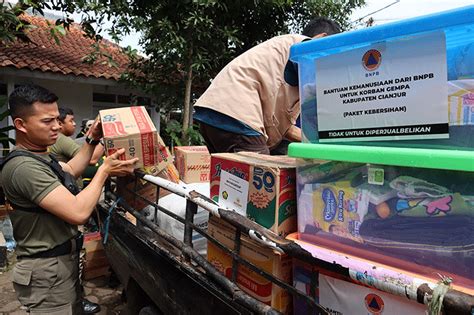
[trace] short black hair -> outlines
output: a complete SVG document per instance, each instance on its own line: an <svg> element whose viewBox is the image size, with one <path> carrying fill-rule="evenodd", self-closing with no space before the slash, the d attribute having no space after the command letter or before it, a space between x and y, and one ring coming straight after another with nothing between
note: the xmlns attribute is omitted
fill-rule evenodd
<svg viewBox="0 0 474 315"><path fill-rule="evenodd" d="M302 34L309 37L313 37L317 35L322 33L326 33L327 35L331 35L336 34L341 32L340 26L335 22L327 18L323 17L315 17L309 22L303 30Z"/></svg>
<svg viewBox="0 0 474 315"><path fill-rule="evenodd" d="M55 94L44 88L40 86L31 84L32 85L22 85L15 88L13 92L9 96L9 102L10 112L13 119L18 118L24 118L31 114L31 108L34 103L39 102L49 104L56 102L58 98Z"/></svg>
<svg viewBox="0 0 474 315"><path fill-rule="evenodd" d="M58 116L59 121L64 122L65 119L67 115L74 115L74 113L72 109L63 107L59 107L59 118Z"/></svg>

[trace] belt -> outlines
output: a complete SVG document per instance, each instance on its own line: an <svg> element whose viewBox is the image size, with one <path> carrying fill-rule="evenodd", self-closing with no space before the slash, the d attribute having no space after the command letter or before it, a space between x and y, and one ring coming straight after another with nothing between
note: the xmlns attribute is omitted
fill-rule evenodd
<svg viewBox="0 0 474 315"><path fill-rule="evenodd" d="M83 245L83 235L82 233L51 249L41 252L30 255L26 255L18 256L17 259L30 258L48 258L66 255L76 252L80 251Z"/></svg>

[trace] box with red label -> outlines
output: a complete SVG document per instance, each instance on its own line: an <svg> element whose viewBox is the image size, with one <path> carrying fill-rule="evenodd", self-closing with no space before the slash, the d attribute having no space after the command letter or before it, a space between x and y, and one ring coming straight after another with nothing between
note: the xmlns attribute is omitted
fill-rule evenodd
<svg viewBox="0 0 474 315"><path fill-rule="evenodd" d="M211 158L211 198L222 206L236 211L278 234L283 236L296 231L296 182L295 166L305 164L304 160L282 156L268 156L247 152L229 153L213 154Z"/></svg>
<svg viewBox="0 0 474 315"><path fill-rule="evenodd" d="M283 289L244 266L239 265L237 280L237 285L244 291L251 296L285 314L290 314L292 309L292 300L290 295ZM241 240L240 257L287 283L291 283L291 268L292 270L291 258L264 247L247 237L242 235ZM235 228L231 225L222 220L211 216L208 225L208 233L226 247L232 250L235 236ZM231 279L232 273L232 260L231 256L208 240L207 256L209 261L218 270L228 278Z"/></svg>
<svg viewBox="0 0 474 315"><path fill-rule="evenodd" d="M125 148L125 154L119 158L124 160L139 157L137 168L142 168L146 169L151 168L155 170L149 173L157 173L164 169L168 164L172 163L172 157L159 135L151 119L144 106L129 107L101 110L99 113L102 125L106 155L109 155L121 148Z"/></svg>
<svg viewBox="0 0 474 315"><path fill-rule="evenodd" d="M179 172L181 180L186 183L209 182L210 159L210 155L206 146L179 146L174 148L175 164Z"/></svg>

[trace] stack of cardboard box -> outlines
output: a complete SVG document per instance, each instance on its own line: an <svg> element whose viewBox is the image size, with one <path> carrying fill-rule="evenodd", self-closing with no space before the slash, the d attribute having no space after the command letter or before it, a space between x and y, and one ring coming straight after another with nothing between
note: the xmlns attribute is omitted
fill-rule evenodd
<svg viewBox="0 0 474 315"><path fill-rule="evenodd" d="M292 300L290 295L284 290L250 269L242 265L239 265L236 281L238 286L244 291L258 300L271 306L277 310L285 314L291 314L292 306ZM292 270L291 257L279 253L264 247L248 237L242 236L239 256L250 262L259 268L287 283L291 285L292 277ZM211 217L208 226L208 233L227 248L232 249L234 246L235 228L231 225L222 220L215 217ZM232 257L227 253L209 241L207 252L208 260L218 270L228 278L232 278Z"/></svg>
<svg viewBox="0 0 474 315"><path fill-rule="evenodd" d="M280 156L266 156L248 152L213 154L211 160L211 198L222 206L236 211L263 226L284 237L288 234L296 231L296 166L305 165L304 160ZM292 298L286 291L244 266L238 268L237 285L250 295L285 314L290 314L292 310ZM242 237L240 256L255 265L285 282L291 285L292 277L292 259L265 247L245 236ZM228 248L232 249L235 236L235 228L222 220L213 217L209 220L208 233ZM208 260L227 277L231 279L232 271L232 257L209 241L208 246Z"/></svg>
<svg viewBox="0 0 474 315"><path fill-rule="evenodd" d="M93 279L102 276L106 276L110 274L109 265L104 248L102 244L102 240L100 232L93 232L91 233L86 233L84 236L85 262L84 263L84 272L83 279L88 280Z"/></svg>
<svg viewBox="0 0 474 315"><path fill-rule="evenodd" d="M173 164L173 158L170 152L159 135L151 119L146 110L144 106L129 107L103 110L99 113L102 124L104 137L106 154L109 155L114 153L120 148L125 148L125 153L119 158L124 160L138 157L139 161L137 162L136 167L149 174L161 177L170 181L177 183L179 182L179 175L177 170ZM135 209L140 210L147 206L146 202L136 196L133 191L150 201L154 202L156 199L156 186L145 181L136 181L134 177L118 178L118 193L129 205ZM160 197L168 192L163 191L160 193Z"/></svg>

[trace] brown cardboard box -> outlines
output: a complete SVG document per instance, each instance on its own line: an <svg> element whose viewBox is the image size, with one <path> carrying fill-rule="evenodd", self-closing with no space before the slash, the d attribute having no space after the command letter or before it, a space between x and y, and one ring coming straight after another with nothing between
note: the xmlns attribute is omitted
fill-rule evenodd
<svg viewBox="0 0 474 315"><path fill-rule="evenodd" d="M151 202L156 202L156 198L157 186L144 180L133 177L121 177L117 179L118 195L122 197L127 204L136 210L140 211L145 207L149 205L147 202L136 196L133 192L134 190L139 195ZM157 176L175 183L179 183L179 176L177 170L173 164L169 164L162 171L154 176ZM164 189L160 189L160 198L171 193Z"/></svg>
<svg viewBox="0 0 474 315"><path fill-rule="evenodd" d="M227 153L212 154L211 161L210 197L222 206L231 208L248 217L257 223L284 237L288 234L297 231L296 180L296 167L309 164L309 162L299 159L283 156L269 156L247 152Z"/></svg>
<svg viewBox="0 0 474 315"><path fill-rule="evenodd" d="M182 182L188 183L209 182L210 160L210 155L208 150L206 146L179 146L174 148L175 164L179 172Z"/></svg>
<svg viewBox="0 0 474 315"><path fill-rule="evenodd" d="M239 265L237 280L237 285L244 291L258 300L271 306L277 310L285 314L291 314L292 308L292 298L286 291L244 266ZM262 246L256 242L245 236L242 237L240 256L261 269L269 273L283 281L290 284L292 280L292 264L291 257L284 255ZM208 233L226 247L230 249L234 247L235 228L231 225L222 220L215 217L211 217L208 226ZM232 274L232 257L208 240L208 248L207 253L208 261L214 265L214 267L230 279Z"/></svg>
<svg viewBox="0 0 474 315"><path fill-rule="evenodd" d="M86 260L92 260L100 256L101 257L105 257L105 251L102 242L102 238L100 234L100 232L91 232L93 233L88 233L84 234L84 243L83 247L85 250L85 254Z"/></svg>
<svg viewBox="0 0 474 315"><path fill-rule="evenodd" d="M9 214L8 211L7 207L4 205L0 205L0 220L1 220L5 219L8 215Z"/></svg>
<svg viewBox="0 0 474 315"><path fill-rule="evenodd" d="M102 240L101 236L99 232L94 232L92 233L86 233L84 236L84 247L85 251L84 272L84 279L88 280L92 279L109 274L109 265L106 254L104 248L102 244Z"/></svg>
<svg viewBox="0 0 474 315"><path fill-rule="evenodd" d="M83 276L84 280L89 280L97 278L102 276L106 276L106 277L110 275L110 268L108 264L107 266L103 266L86 270L85 269L84 274Z"/></svg>
<svg viewBox="0 0 474 315"><path fill-rule="evenodd" d="M126 152L120 159L129 159L139 157L137 168L142 168L146 170L149 168L154 168L150 173L157 173L164 169L168 164L172 163L172 157L169 151L164 144L144 106L129 107L101 110L99 114L102 124L106 156L121 148L125 148Z"/></svg>

